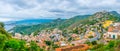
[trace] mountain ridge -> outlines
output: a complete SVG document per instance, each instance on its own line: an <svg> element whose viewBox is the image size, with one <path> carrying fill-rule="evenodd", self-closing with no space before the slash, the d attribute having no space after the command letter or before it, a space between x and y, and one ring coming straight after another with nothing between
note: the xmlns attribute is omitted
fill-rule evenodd
<svg viewBox="0 0 120 51"><path fill-rule="evenodd" d="M110 12L105 12L101 11L103 12L96 12L95 14L91 15L78 15L73 17L69 19L64 20L60 19L57 19L49 23L45 24L32 25L28 26L23 26L21 27L17 26L19 27L14 27L12 30L17 33L26 34L30 34L30 33L43 30L47 29L51 29L58 28L62 30L67 29L72 29L80 25L81 24L91 24L89 25L94 24L97 22L101 21L101 17L103 22L104 20L109 19L113 20L117 18L115 17L120 18L119 16L113 16L115 15ZM33 29L32 31L30 30ZM29 33L28 32L29 30ZM21 33L22 32L24 33ZM26 32L28 33L25 33Z"/></svg>

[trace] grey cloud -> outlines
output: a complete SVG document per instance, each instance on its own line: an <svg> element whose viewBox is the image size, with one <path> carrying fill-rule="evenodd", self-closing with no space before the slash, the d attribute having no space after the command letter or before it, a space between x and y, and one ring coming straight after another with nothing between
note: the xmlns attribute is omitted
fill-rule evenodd
<svg viewBox="0 0 120 51"><path fill-rule="evenodd" d="M33 18L47 18L51 17L56 18L58 17L65 18L63 17L67 18L71 18L69 17L80 14L82 15L85 14L90 14L94 13L98 11L106 10L111 11L111 10L120 11L119 9L120 7L119 8L120 4L120 1L118 0L0 0L0 5L1 3L0 8L1 8L0 11L0 16L3 17L16 18L20 19Z"/></svg>
<svg viewBox="0 0 120 51"><path fill-rule="evenodd" d="M56 9L52 9L48 11L51 12L63 13L66 12L64 10Z"/></svg>
<svg viewBox="0 0 120 51"><path fill-rule="evenodd" d="M5 3L8 3L14 6L14 5L18 5L16 6L26 9L35 7L35 5L33 4L29 5L23 0L4 0Z"/></svg>

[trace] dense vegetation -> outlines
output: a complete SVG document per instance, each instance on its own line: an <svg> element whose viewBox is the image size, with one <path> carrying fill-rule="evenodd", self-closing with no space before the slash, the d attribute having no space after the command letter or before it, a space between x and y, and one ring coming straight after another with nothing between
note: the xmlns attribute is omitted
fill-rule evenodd
<svg viewBox="0 0 120 51"><path fill-rule="evenodd" d="M32 32L36 32L42 30L49 29L47 28L51 29L58 26L59 25L65 20L63 19L58 18L58 19L51 21L53 22L40 24L34 25L30 25L24 26L26 25L18 26L17 26L10 30L10 31L13 30L11 31L19 33L24 34L31 34Z"/></svg>
<svg viewBox="0 0 120 51"><path fill-rule="evenodd" d="M87 15L79 16L81 15L77 16L76 16L72 18L68 19L59 19L61 18L56 19L49 23L41 24L36 25L22 26L17 26L10 30L11 31L23 34L31 34L33 32L38 32L42 30L49 29L59 28L60 29L64 29L68 27L74 23L80 20L87 18L87 17L91 15Z"/></svg>
<svg viewBox="0 0 120 51"><path fill-rule="evenodd" d="M95 51L119 51L120 45L120 40L113 40L111 41L107 44L102 43L98 43L98 41L91 42L87 42L88 45L89 43L90 49L88 50Z"/></svg>
<svg viewBox="0 0 120 51"><path fill-rule="evenodd" d="M0 41L1 39L0 44L0 51L45 51L39 47L35 42L30 42L30 44L31 45L27 46L25 41L23 40L16 39L12 38L11 34L10 34L4 30L4 24L2 23L0 23Z"/></svg>

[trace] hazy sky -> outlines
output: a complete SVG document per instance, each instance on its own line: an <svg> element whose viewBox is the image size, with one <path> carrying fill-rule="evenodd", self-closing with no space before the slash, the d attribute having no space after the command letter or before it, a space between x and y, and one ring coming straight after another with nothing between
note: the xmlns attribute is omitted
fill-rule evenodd
<svg viewBox="0 0 120 51"><path fill-rule="evenodd" d="M64 18L69 18L73 16L78 15L91 14L99 11L106 10L112 11L112 10L120 12L120 0L0 0L0 21L8 21L12 20L25 19L40 18L59 18L57 17Z"/></svg>

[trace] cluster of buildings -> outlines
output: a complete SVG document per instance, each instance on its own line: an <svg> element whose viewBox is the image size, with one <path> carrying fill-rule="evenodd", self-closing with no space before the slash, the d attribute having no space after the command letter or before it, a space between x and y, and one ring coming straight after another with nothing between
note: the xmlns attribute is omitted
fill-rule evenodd
<svg viewBox="0 0 120 51"><path fill-rule="evenodd" d="M56 44L60 46L67 46L67 44L64 39L65 39L62 35L62 31L57 29L52 30L54 31L49 31L45 32L47 31L42 31L37 34L39 35L34 36L34 34L33 33L29 35L23 35L19 33L14 33L16 34L12 37L14 38L24 40L28 43L26 44L29 45L31 41L35 41L38 45L38 46L43 47L48 47L45 42L46 41L51 41L55 43L53 44Z"/></svg>
<svg viewBox="0 0 120 51"><path fill-rule="evenodd" d="M103 35L104 40L109 41L115 39L120 39L120 23L114 23L113 25L108 27L108 31L105 33Z"/></svg>
<svg viewBox="0 0 120 51"><path fill-rule="evenodd" d="M72 46L73 44L76 46L80 44L84 44L85 41L88 39L80 39L80 36L76 34L71 34L70 37L72 38L72 41L71 42L66 41L69 40L62 35L62 31L61 30L55 29L53 31L48 31L47 33L46 31L39 32L38 35L35 36L35 37L33 33L29 35L22 35L18 33L15 33L15 35L13 36L13 38L21 39L21 40L25 40L27 42L27 45L29 45L29 42L34 41L41 47L45 48L46 47L46 51L48 49L48 46L46 45L45 41L53 41L54 42L54 44L56 44L59 45L60 47ZM73 40L74 39L74 40Z"/></svg>
<svg viewBox="0 0 120 51"><path fill-rule="evenodd" d="M49 36L51 35L47 34L40 34L36 36L32 35L34 34L28 35L22 35L18 33L15 33L15 36L12 38L22 39L20 40L25 40L27 43L28 46L30 42L33 41L37 42L37 44L41 47L46 46L46 43L45 45L44 41L49 40L50 40Z"/></svg>
<svg viewBox="0 0 120 51"><path fill-rule="evenodd" d="M120 23L114 23L113 26L111 26L109 27L107 32L103 35L103 38L110 39L119 39L120 37Z"/></svg>
<svg viewBox="0 0 120 51"><path fill-rule="evenodd" d="M96 32L94 31L90 31L92 30L86 31L86 32L82 37L81 39L81 35L77 34L70 34L70 36L72 39L71 40L73 41L68 42L68 38L64 37L61 30L55 29L51 31L46 31L48 32L45 31L39 32L38 35L34 36L33 32L31 35L22 35L18 33L15 33L15 37L14 35L13 38L22 39L22 40L26 40L26 42L28 42L27 46L28 44L29 46L29 42L34 41L41 47L46 47L47 50L49 46L48 47L45 43L45 41L51 41L55 43L53 44L56 44L60 46L60 48L57 48L56 51L65 51L70 50L71 51L83 49L85 50L89 48L90 47L86 44L84 44L86 41L91 40L89 41L97 40L100 35L96 30ZM109 41L113 39L120 39L120 23L114 23L114 24L108 27L108 31L107 32L103 34L103 38L105 41Z"/></svg>

